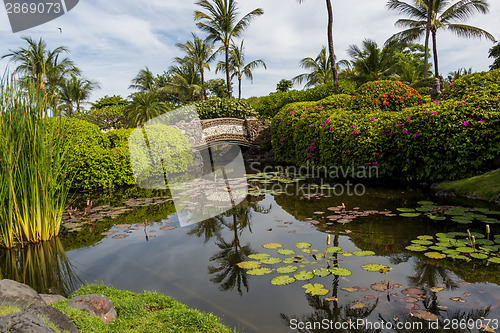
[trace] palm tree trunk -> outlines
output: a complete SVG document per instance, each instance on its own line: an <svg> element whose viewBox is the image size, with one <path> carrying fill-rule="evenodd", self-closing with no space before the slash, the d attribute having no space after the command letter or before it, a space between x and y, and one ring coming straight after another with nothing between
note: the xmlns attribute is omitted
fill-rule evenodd
<svg viewBox="0 0 500 333"><path fill-rule="evenodd" d="M435 77L439 78L438 61L437 49L436 38L436 31L434 30L430 31L432 32L433 50L434 61Z"/></svg>
<svg viewBox="0 0 500 333"><path fill-rule="evenodd" d="M427 18L426 34L425 39L425 46L424 67L424 79L428 79L428 70L429 48L429 41L431 25L432 14L433 10L433 6L434 0L429 0Z"/></svg>
<svg viewBox="0 0 500 333"><path fill-rule="evenodd" d="M339 94L339 90L338 75L336 63L335 58L333 38L333 11L332 7L331 2L330 0L326 0L327 9L328 13L328 37L329 51L330 59L333 75L334 84L334 88L335 94Z"/></svg>
<svg viewBox="0 0 500 333"><path fill-rule="evenodd" d="M203 90L204 100L207 100L207 96L206 89L204 82L204 71L202 67L201 72L201 83Z"/></svg>
<svg viewBox="0 0 500 333"><path fill-rule="evenodd" d="M238 100L241 100L241 87L242 79L240 74L238 78L239 82L239 95Z"/></svg>
<svg viewBox="0 0 500 333"><path fill-rule="evenodd" d="M232 97L231 86L230 81L229 62L229 46L228 42L226 46L225 44L225 58L226 76L227 83L228 95L229 99L233 98Z"/></svg>

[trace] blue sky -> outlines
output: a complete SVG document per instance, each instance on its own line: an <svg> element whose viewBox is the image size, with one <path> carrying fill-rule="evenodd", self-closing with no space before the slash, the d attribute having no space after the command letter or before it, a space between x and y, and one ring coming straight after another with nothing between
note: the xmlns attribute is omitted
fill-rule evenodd
<svg viewBox="0 0 500 333"><path fill-rule="evenodd" d="M35 39L44 38L50 50L62 45L67 46L71 52L69 56L83 70L83 75L100 83L102 88L93 93L92 100L108 95L119 94L125 97L132 93L128 88L131 80L139 70L147 66L156 74L161 73L171 67L173 58L182 54L174 44L191 39L191 31L203 38L203 33L197 28L193 20L193 11L197 8L195 1L177 0L120 1L98 0L80 0L79 4L66 15L36 28L13 34L4 8L0 8L0 55L24 45L20 36L29 36ZM267 63L267 70L255 69L253 85L248 79L243 82L243 97L266 95L275 90L277 82L284 78L289 79L304 72L299 66L300 58L315 57L323 45L327 44L326 31L327 19L325 1L307 0L300 4L295 0L239 0L240 15L259 7L264 10L264 15L256 18L244 35L247 61L262 59ZM360 45L364 38L370 38L382 45L387 38L398 31L393 24L398 18L397 13L386 11L386 0L333 0L335 15L335 49L338 59L348 59L346 49L351 44ZM441 73L445 74L463 67L471 67L475 71L487 70L492 61L487 55L493 43L486 40L465 40L444 31L438 31L438 50ZM500 0L490 0L490 13L486 15L476 15L466 23L481 27L500 39ZM214 74L215 63L207 78L223 77L222 73ZM3 59L0 63L0 71L9 64ZM58 30L59 26L63 31L62 35Z"/></svg>

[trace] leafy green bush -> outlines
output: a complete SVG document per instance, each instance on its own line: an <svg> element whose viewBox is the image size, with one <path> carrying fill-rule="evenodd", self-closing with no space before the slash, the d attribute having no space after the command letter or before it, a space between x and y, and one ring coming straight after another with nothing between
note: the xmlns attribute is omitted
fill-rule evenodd
<svg viewBox="0 0 500 333"><path fill-rule="evenodd" d="M220 98L216 97L212 97L208 99L195 102L195 104L198 113L201 119L206 119L221 118L226 117L244 119L251 116L256 116L256 114L252 107L247 103L243 101L239 101L236 99Z"/></svg>
<svg viewBox="0 0 500 333"><path fill-rule="evenodd" d="M109 148L126 147L128 147L128 140L130 133L135 129L118 129L116 130L112 130L108 132L103 134L106 139L105 141L109 142Z"/></svg>
<svg viewBox="0 0 500 333"><path fill-rule="evenodd" d="M397 112L384 112L377 109L364 113L338 108L323 108L317 102L290 104L283 108L272 122L273 147L277 161L299 165L311 165L343 168L362 167L377 167L380 175L417 180L461 179L486 171L490 168L494 159L500 155L500 113L465 106L461 102L447 101L417 106Z"/></svg>
<svg viewBox="0 0 500 333"><path fill-rule="evenodd" d="M334 95L334 87L333 82L325 85L321 85L307 90L293 90L286 92L282 92L280 91L272 93L268 96L260 97L258 102L255 103L254 108L261 118L271 118L277 114L282 107L289 103L309 101L317 101L325 98ZM339 81L339 90L340 94L353 95L355 91L355 84L349 81Z"/></svg>
<svg viewBox="0 0 500 333"><path fill-rule="evenodd" d="M500 111L500 69L487 72L476 73L464 76L456 80L445 89L439 97L440 100L454 99L461 102L465 105L476 107L486 110L493 110Z"/></svg>
<svg viewBox="0 0 500 333"><path fill-rule="evenodd" d="M345 108L349 107L353 98L353 96L345 94L341 94L337 95L333 95L326 98L320 100L319 102L323 107L330 108Z"/></svg>
<svg viewBox="0 0 500 333"><path fill-rule="evenodd" d="M384 81L374 81L368 82L359 87L353 99L352 109L377 109L385 111L399 111L406 107L412 107L423 103L423 100L416 90L398 81L382 80Z"/></svg>
<svg viewBox="0 0 500 333"><path fill-rule="evenodd" d="M108 130L114 128L122 128L126 122L126 118L125 114L126 106L124 105L111 105L107 106L104 106L100 108L93 108L85 112L80 114L76 113L75 117L80 119L85 120L98 126L102 130Z"/></svg>

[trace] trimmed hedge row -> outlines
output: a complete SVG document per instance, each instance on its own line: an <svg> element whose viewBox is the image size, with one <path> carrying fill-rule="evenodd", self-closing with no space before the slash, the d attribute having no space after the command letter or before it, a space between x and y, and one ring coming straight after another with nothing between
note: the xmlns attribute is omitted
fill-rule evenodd
<svg viewBox="0 0 500 333"><path fill-rule="evenodd" d="M432 103L408 108L398 112L385 112L378 110L364 110L363 113L343 108L327 108L319 102L297 103L288 105L281 110L272 123L273 147L276 161L298 165L333 166L339 168L378 167L380 175L421 181L426 180L459 179L471 176L488 170L496 157L500 155L500 112L482 110L476 106L450 100L445 102Z"/></svg>
<svg viewBox="0 0 500 333"><path fill-rule="evenodd" d="M208 99L195 102L196 109L199 115L200 119L208 119L228 117L235 118L244 119L251 116L256 116L257 114L251 106L247 102L234 99L212 97Z"/></svg>

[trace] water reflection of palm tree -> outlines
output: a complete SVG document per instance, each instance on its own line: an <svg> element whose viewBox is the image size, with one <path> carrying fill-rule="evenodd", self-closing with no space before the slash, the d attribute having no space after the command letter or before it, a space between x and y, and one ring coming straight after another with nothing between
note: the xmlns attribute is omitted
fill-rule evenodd
<svg viewBox="0 0 500 333"><path fill-rule="evenodd" d="M425 287L431 288L437 286L444 285L448 288L454 289L458 288L458 284L453 279L450 275L450 271L444 267L431 265L421 260L418 260L415 266L415 275L408 277L410 285L417 287L421 287L425 289Z"/></svg>
<svg viewBox="0 0 500 333"><path fill-rule="evenodd" d="M19 248L0 251L0 279L9 279L24 283L41 293L58 293L67 296L77 288L83 282L73 273L73 268L66 255L63 246L57 237L52 240Z"/></svg>

